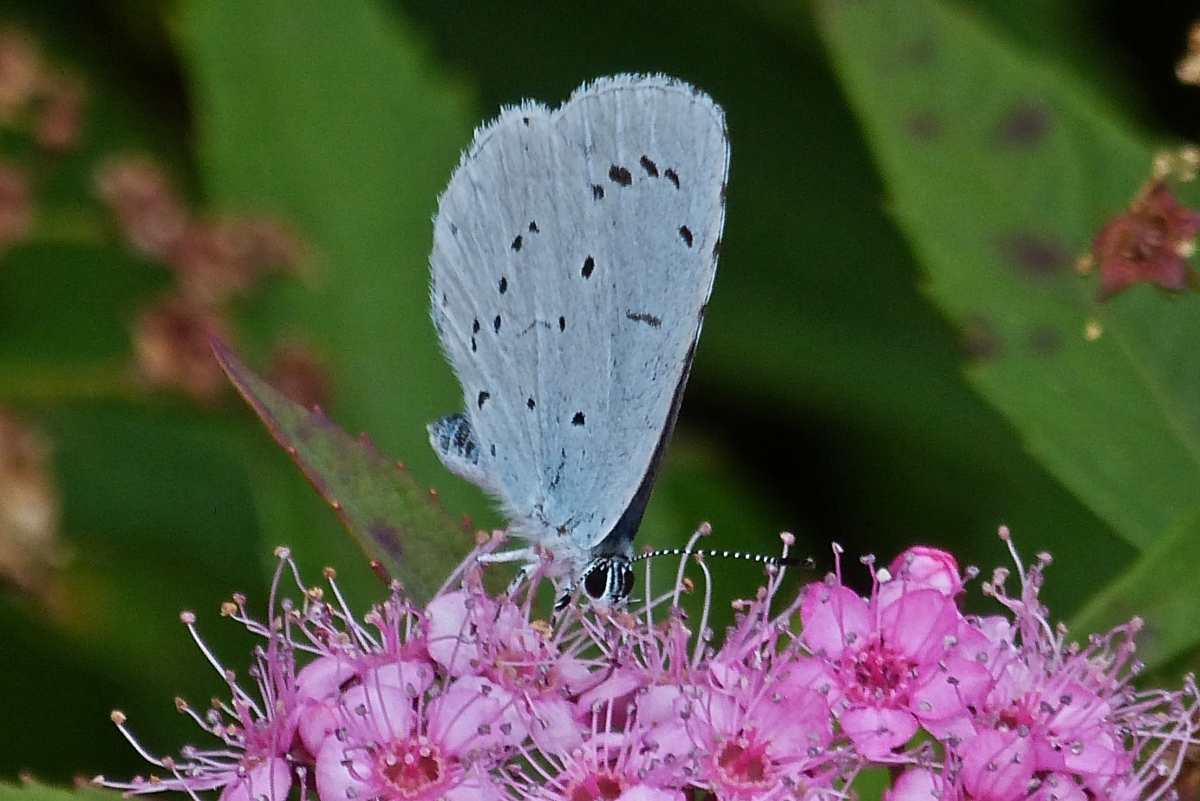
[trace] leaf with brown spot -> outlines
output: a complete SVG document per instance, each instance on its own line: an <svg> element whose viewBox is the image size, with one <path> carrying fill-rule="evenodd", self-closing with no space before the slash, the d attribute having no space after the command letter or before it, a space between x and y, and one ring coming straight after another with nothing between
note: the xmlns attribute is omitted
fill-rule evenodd
<svg viewBox="0 0 1200 801"><path fill-rule="evenodd" d="M888 205L926 273L925 292L986 356L970 360L965 372L975 389L1017 430L1029 452L1119 537L1155 561L1190 577L1200 565L1200 550L1175 535L1200 509L1200 401L1200 299L1192 292L1168 298L1156 287L1134 286L1103 308L1103 336L1089 340L1085 332L1098 313L1096 276L1081 277L1067 267L1088 249L1104 223L1128 207L1150 172L1155 145L1053 62L1044 62L960 4L941 0L817 4L819 23L843 87L863 126L889 194ZM1181 258L1154 248L1160 228L1176 241L1193 233L1192 219L1177 220L1162 202L1131 224L1101 236L1101 250L1128 270L1109 273L1105 292L1152 275L1160 285L1179 287ZM1143 584L1115 584L1107 607L1148 614L1148 623L1161 637L1155 654L1173 654L1200 643L1200 630L1152 616L1200 618L1200 595L1179 592L1181 581L1162 581L1150 571L1141 573ZM937 139L921 141L911 133L916 114L945 121ZM917 43L937 56L918 67L907 55ZM1023 540L1038 544L1044 532L1016 532ZM1110 534L1097 525L1096 543Z"/></svg>

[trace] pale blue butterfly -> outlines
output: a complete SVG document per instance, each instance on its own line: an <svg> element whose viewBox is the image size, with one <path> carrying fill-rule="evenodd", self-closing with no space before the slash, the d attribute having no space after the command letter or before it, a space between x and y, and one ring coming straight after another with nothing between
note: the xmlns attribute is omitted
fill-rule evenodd
<svg viewBox="0 0 1200 801"><path fill-rule="evenodd" d="M465 411L443 417L429 427L431 441L446 467L498 498L515 534L551 553L550 574L566 599L580 586L592 600L615 604L632 592L632 547L678 412L714 280L723 227L729 148L723 111L704 92L666 76L621 75L584 84L559 110L531 102L504 110L495 121L479 129L439 202L431 260L433 317L444 350L463 387ZM525 547L507 556L535 562L534 549Z"/></svg>

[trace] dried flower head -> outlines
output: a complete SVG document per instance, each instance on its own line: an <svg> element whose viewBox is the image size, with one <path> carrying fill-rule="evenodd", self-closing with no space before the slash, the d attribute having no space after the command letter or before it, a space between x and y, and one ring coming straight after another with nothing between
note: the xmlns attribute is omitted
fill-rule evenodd
<svg viewBox="0 0 1200 801"><path fill-rule="evenodd" d="M12 125L18 118L41 86L42 59L38 48L33 39L23 32L14 29L0 30L0 123Z"/></svg>
<svg viewBox="0 0 1200 801"><path fill-rule="evenodd" d="M1100 270L1101 280L1099 299L1104 301L1137 283L1149 283L1170 291L1182 291L1188 286L1190 271L1186 260L1193 248L1192 239L1200 229L1200 214L1179 204L1171 190L1163 180L1155 180L1145 187L1127 210L1104 225L1096 234L1092 247L1092 255Z"/></svg>
<svg viewBox="0 0 1200 801"><path fill-rule="evenodd" d="M46 439L9 411L0 408L0 574L8 581L28 591L35 592L42 588L45 568L60 556L61 548L57 540L60 502L51 462L51 449Z"/></svg>
<svg viewBox="0 0 1200 801"><path fill-rule="evenodd" d="M118 228L130 246L136 251L148 257L165 259L182 236L189 220L189 215L171 182L162 168L148 159L136 156L113 158L98 170L96 176L96 191L114 214Z"/></svg>
<svg viewBox="0 0 1200 801"><path fill-rule="evenodd" d="M182 291L211 304L220 304L233 296L245 294L257 287L263 275L273 268L290 268L298 263L298 246L281 226L266 220L232 218L211 222L192 221L184 230L167 255L166 262L178 274Z"/></svg>
<svg viewBox="0 0 1200 801"><path fill-rule="evenodd" d="M1179 81L1185 84L1200 85L1200 20L1192 25L1189 31L1187 43L1187 52L1176 66L1176 74Z"/></svg>
<svg viewBox="0 0 1200 801"><path fill-rule="evenodd" d="M44 77L40 101L34 125L34 140L38 146L51 151L69 151L78 145L82 130L86 95L84 83L77 78L61 73L51 73Z"/></svg>
<svg viewBox="0 0 1200 801"><path fill-rule="evenodd" d="M132 335L137 367L142 377L153 386L179 389L198 400L207 401L218 396L227 387L225 377L209 346L209 334L226 337L226 326L220 315L210 307L186 296L174 295L141 312L134 325Z"/></svg>

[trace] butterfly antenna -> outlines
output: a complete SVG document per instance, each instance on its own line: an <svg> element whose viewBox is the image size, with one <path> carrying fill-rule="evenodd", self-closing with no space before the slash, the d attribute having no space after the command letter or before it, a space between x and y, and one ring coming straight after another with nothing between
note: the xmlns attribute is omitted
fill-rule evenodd
<svg viewBox="0 0 1200 801"><path fill-rule="evenodd" d="M725 550L690 548L671 548L648 551L634 557L632 561L637 562L656 557L665 556L699 556L709 558L723 558L740 559L777 567L803 567L807 569L815 569L814 560L810 557L778 556Z"/></svg>

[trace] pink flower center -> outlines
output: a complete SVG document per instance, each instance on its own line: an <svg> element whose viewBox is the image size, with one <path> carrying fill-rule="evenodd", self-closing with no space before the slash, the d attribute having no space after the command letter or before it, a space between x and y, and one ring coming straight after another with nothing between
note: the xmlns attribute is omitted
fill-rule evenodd
<svg viewBox="0 0 1200 801"><path fill-rule="evenodd" d="M731 792L755 792L774 785L774 764L767 753L768 742L760 742L755 732L750 730L723 744L714 756L714 760L720 782Z"/></svg>
<svg viewBox="0 0 1200 801"><path fill-rule="evenodd" d="M570 785L563 795L569 801L614 801L625 791L624 783L620 777L607 773L591 773L582 779Z"/></svg>
<svg viewBox="0 0 1200 801"><path fill-rule="evenodd" d="M1016 731L1023 727L1031 727L1037 724L1037 718L1032 711L1030 699L1026 697L1012 699L1009 705L998 710L997 715L998 722L1010 731Z"/></svg>
<svg viewBox="0 0 1200 801"><path fill-rule="evenodd" d="M873 706L888 706L903 705L910 691L909 683L917 666L907 658L894 650L877 636L873 635L859 650L847 649L842 659L841 672L848 685L846 690L852 701Z"/></svg>
<svg viewBox="0 0 1200 801"><path fill-rule="evenodd" d="M559 672L556 666L547 666L548 658L543 654L536 654L518 649L507 648L497 651L490 673L493 679L507 689L518 691L531 691L539 694L556 690L559 684Z"/></svg>
<svg viewBox="0 0 1200 801"><path fill-rule="evenodd" d="M409 737L400 740L396 740L378 748L374 754L378 773L398 797L407 799L416 798L444 782L446 778L446 763L436 745L424 737Z"/></svg>

